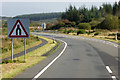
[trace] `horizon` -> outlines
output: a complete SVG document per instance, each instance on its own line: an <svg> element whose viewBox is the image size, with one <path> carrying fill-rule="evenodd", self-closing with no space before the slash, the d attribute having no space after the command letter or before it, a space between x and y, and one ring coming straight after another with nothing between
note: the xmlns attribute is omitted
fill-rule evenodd
<svg viewBox="0 0 120 80"><path fill-rule="evenodd" d="M84 6L89 9L93 6L96 6L98 9L101 5L102 6L103 3L110 3L112 5L116 2L3 2L2 5L2 13L1 17L13 17L21 15L37 14L46 13L54 13L61 12L65 12L66 8L70 7L68 6L70 5L74 6L78 9L80 7Z"/></svg>

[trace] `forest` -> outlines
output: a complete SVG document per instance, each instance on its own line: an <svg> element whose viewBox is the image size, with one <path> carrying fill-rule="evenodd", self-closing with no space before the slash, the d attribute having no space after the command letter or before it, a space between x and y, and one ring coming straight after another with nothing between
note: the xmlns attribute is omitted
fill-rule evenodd
<svg viewBox="0 0 120 80"><path fill-rule="evenodd" d="M115 29L119 29L120 25L120 0L119 2L115 2L114 5L112 5L108 3L101 4L103 5L99 7L99 8L95 6L93 6L89 9L85 7L79 7L79 9L78 9L74 6L70 5L68 9L66 9L66 11L62 13L61 17L61 21L58 22L53 26L52 27L48 26L48 29L58 29L62 27L76 27L82 29L84 29L90 26L89 30L90 29L96 29L94 28L102 29L106 29L110 30Z"/></svg>
<svg viewBox="0 0 120 80"><path fill-rule="evenodd" d="M102 5L102 6L99 7L99 10L96 6L92 6L91 9L88 9L84 7L80 7L79 9L76 9L75 5L74 8L71 4L69 7L69 9L66 9L66 12L62 14L62 19L68 19L70 21L75 21L76 23L83 22L89 22L93 19L92 18L98 19L102 17L107 17L105 16L112 14L110 15L118 16L120 19L120 1L119 3L115 2L116 3L112 6L111 4L107 4L107 3Z"/></svg>

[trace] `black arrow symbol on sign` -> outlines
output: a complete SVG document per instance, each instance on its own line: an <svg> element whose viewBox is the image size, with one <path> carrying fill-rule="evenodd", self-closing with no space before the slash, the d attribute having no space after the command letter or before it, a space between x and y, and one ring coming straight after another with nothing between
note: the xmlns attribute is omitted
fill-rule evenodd
<svg viewBox="0 0 120 80"><path fill-rule="evenodd" d="M20 25L17 25L16 34L17 36L19 31L19 35L21 35L21 30L19 26Z"/></svg>

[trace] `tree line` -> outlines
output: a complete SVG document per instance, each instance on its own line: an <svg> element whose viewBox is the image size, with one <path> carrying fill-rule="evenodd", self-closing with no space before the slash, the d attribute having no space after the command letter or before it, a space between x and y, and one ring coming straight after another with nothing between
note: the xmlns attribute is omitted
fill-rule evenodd
<svg viewBox="0 0 120 80"><path fill-rule="evenodd" d="M49 26L48 29L60 29L62 27L73 27L81 29L97 29L95 28L102 29L106 29L110 30L115 29L119 29L120 27L120 0L119 2L115 2L114 5L108 4L107 3L101 4L103 5L98 8L96 6L92 6L90 9L88 9L85 7L81 7L78 9L74 6L70 5L68 9L66 9L66 11L62 13L61 17L61 21L57 22L54 26Z"/></svg>
<svg viewBox="0 0 120 80"><path fill-rule="evenodd" d="M81 7L78 9L74 6L70 5L68 9L65 10L67 11L62 14L62 19L68 19L70 21L75 21L77 23L84 22L88 22L92 21L92 18L94 18L98 19L102 17L105 17L109 14L116 16L120 18L120 1L117 3L116 1L113 6L110 4L106 4L108 3L104 4L98 8L96 6L92 6L91 9L87 9L86 7Z"/></svg>
<svg viewBox="0 0 120 80"><path fill-rule="evenodd" d="M25 15L14 16L17 18L28 18L32 21L36 21L43 20L56 18L60 17L62 13L60 12L56 13L46 13L32 14L27 15L29 14Z"/></svg>

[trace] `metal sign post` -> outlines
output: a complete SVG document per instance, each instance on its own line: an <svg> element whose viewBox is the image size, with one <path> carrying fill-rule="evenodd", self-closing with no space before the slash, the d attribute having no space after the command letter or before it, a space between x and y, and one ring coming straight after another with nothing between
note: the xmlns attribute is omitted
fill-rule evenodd
<svg viewBox="0 0 120 80"><path fill-rule="evenodd" d="M46 28L46 23L44 23L42 24L43 32Z"/></svg>
<svg viewBox="0 0 120 80"><path fill-rule="evenodd" d="M11 39L11 59L13 62L13 39Z"/></svg>
<svg viewBox="0 0 120 80"><path fill-rule="evenodd" d="M24 37L24 59L26 62L26 39Z"/></svg>
<svg viewBox="0 0 120 80"><path fill-rule="evenodd" d="M14 19L10 18L12 19L8 19L7 27L8 33L7 31L8 34L8 38L11 38L11 59L13 62L13 38L24 38L24 50L25 60L26 62L26 39L25 38L29 38L29 19L24 19L12 18Z"/></svg>

